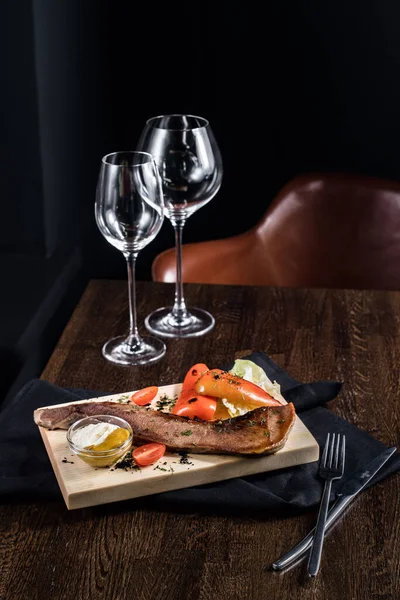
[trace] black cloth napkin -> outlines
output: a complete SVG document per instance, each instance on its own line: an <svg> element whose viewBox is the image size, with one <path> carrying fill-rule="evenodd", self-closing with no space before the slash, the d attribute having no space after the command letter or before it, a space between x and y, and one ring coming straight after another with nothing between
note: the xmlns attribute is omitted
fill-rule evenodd
<svg viewBox="0 0 400 600"><path fill-rule="evenodd" d="M0 413L0 501L58 499L61 495L39 432L33 420L33 412L36 408L103 395L85 390L66 390L40 380L33 380L24 386L14 399ZM315 507L320 501L323 483L318 476L318 462L299 466L155 495L146 498L146 506L168 510L210 510L214 512L251 514L255 512L291 514ZM302 384L293 379L264 353L256 352L245 358L252 360L264 369L270 380L279 382L283 396L289 402L293 402L300 417L323 448L328 432L346 433L346 461L345 474L332 491L332 500L339 494L342 484L357 470L385 450L385 446L368 434L339 417L322 405L335 398L341 389L342 383L328 381ZM367 487L400 470L400 455L397 451ZM133 508L140 499L131 501Z"/></svg>

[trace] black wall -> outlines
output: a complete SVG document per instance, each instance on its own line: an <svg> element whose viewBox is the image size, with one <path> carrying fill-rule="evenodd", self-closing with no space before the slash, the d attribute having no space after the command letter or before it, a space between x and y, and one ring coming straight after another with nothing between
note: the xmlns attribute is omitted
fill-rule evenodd
<svg viewBox="0 0 400 600"><path fill-rule="evenodd" d="M224 237L246 230L257 222L280 187L298 173L326 170L348 171L400 179L399 139L400 135L400 6L395 0L331 2L317 0L277 1L266 3L205 0L200 4L182 0L167 2L141 2L134 0L4 0L0 5L0 37L3 57L1 110L2 159L1 163L3 235L0 240L0 252L34 252L48 256L60 245L82 245L89 276L125 277L124 258L103 239L94 224L93 207L97 174L102 154L116 150L134 148L147 117L168 112L188 112L208 117L221 148L225 170L223 185L218 195L187 222L185 241ZM172 227L166 222L158 237L139 257L139 278L150 278L150 263L158 252L173 245Z"/></svg>
<svg viewBox="0 0 400 600"><path fill-rule="evenodd" d="M0 54L2 58L0 106L0 138L1 222L0 251L14 253L24 251L35 254L39 254L45 251L45 238L43 196L43 184L41 172L40 139L36 74L35 67L33 18L32 7L29 2L16 3L8 2L0 2Z"/></svg>

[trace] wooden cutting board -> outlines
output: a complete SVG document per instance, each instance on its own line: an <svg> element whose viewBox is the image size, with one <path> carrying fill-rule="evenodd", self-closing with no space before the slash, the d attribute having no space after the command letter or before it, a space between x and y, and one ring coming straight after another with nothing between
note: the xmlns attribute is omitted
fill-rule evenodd
<svg viewBox="0 0 400 600"><path fill-rule="evenodd" d="M252 458L223 455L188 454L189 465L184 462L178 454L168 453L157 463L139 470L129 470L106 468L96 470L71 452L67 443L65 430L52 431L39 427L51 463L68 509L74 509L114 502L182 488L190 487L247 475L265 472L316 461L319 457L319 447L316 440L297 416L284 449L274 454L261 457ZM159 395L153 402L165 394L172 398L181 391L181 384L159 387ZM93 398L89 401L126 401L133 392L99 398Z"/></svg>

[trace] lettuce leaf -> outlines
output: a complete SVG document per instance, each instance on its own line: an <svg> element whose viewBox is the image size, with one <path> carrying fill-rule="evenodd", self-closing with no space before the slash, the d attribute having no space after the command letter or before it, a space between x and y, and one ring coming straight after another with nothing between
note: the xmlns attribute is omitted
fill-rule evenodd
<svg viewBox="0 0 400 600"><path fill-rule="evenodd" d="M230 372L257 385L263 389L274 398L278 400L280 399L280 386L276 381L272 382L267 376L263 369L253 362L248 360L237 359L235 362L233 367Z"/></svg>

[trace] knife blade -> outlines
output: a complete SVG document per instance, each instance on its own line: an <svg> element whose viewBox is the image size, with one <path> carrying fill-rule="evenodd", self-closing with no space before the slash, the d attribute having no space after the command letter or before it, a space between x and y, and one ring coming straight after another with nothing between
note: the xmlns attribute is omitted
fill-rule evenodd
<svg viewBox="0 0 400 600"><path fill-rule="evenodd" d="M331 508L328 513L324 534L326 534L328 529L335 523L340 515L348 505L362 490L367 484L379 471L394 453L398 449L394 447L386 450L360 469L345 483L341 489L340 495ZM278 560L272 564L272 568L277 571L281 571L294 562L304 556L312 544L315 527L308 535L289 551Z"/></svg>

